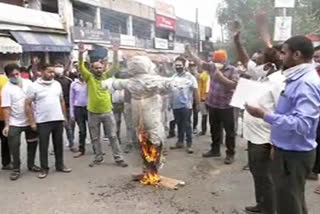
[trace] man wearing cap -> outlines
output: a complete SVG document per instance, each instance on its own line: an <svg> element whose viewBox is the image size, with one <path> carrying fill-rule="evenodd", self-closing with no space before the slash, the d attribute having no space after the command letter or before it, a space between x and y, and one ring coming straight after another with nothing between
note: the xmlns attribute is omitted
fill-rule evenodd
<svg viewBox="0 0 320 214"><path fill-rule="evenodd" d="M186 49L186 54L199 65L201 65L203 69L208 71L211 79L209 92L206 101L209 111L209 117L211 128L212 141L211 148L208 152L203 154L203 157L221 157L220 146L222 142L222 132L224 127L226 134L226 140L225 140L227 149L226 154L225 164L231 164L234 162L235 148L235 129L234 108L229 105L235 88L239 79L239 75L235 68L227 63L227 53L223 50L214 51L213 58L214 63L206 63L204 62L192 53L188 46Z"/></svg>

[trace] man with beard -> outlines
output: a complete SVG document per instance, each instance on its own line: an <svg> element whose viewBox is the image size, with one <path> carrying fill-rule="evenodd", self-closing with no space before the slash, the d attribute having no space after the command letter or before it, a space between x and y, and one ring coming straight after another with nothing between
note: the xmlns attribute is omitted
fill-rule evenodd
<svg viewBox="0 0 320 214"><path fill-rule="evenodd" d="M287 40L282 47L283 72L285 76L285 88L282 92L274 112L271 112L264 109L246 105L246 110L254 117L262 119L271 125L271 140L274 146L272 169L272 175L275 186L277 214L304 214L308 213L305 199L305 189L306 177L311 171L315 160L316 150L316 133L319 120L320 96L320 80L313 64L311 64L314 51L312 41L304 36L296 36Z"/></svg>

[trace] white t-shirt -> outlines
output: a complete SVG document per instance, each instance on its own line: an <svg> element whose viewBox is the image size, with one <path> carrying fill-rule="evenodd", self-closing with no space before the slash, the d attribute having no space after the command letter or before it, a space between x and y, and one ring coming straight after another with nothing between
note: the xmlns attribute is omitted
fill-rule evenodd
<svg viewBox="0 0 320 214"><path fill-rule="evenodd" d="M24 127L29 126L25 110L25 106L26 94L28 89L32 84L31 80L21 79L22 81L22 88L17 85L10 82L7 83L3 88L1 94L2 92L2 107L10 107L11 111L11 113L9 119L9 125L11 126Z"/></svg>
<svg viewBox="0 0 320 214"><path fill-rule="evenodd" d="M261 108L268 112L273 112L276 106L281 93L285 86L285 78L281 71L278 71L265 78L265 81L261 82L267 87L264 87L265 91L262 96L256 99L248 101L248 104L252 106ZM244 138L254 144L260 144L271 143L270 137L271 129L270 125L260 118L256 118L252 116L245 110L244 115L243 130Z"/></svg>
<svg viewBox="0 0 320 214"><path fill-rule="evenodd" d="M63 121L64 117L61 104L61 99L63 99L63 95L62 88L59 82L54 81L50 84L43 84L39 78L32 84L27 93L27 97L33 101L34 105L35 113L35 117L36 123L42 123L56 121Z"/></svg>

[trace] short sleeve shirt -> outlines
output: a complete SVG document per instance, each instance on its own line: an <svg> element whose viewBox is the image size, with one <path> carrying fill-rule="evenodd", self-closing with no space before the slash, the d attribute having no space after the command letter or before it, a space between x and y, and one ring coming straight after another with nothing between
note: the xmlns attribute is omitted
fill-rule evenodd
<svg viewBox="0 0 320 214"><path fill-rule="evenodd" d="M173 75L172 79L174 79L172 81L177 83L180 87L176 87L172 89L171 100L171 104L173 109L178 109L185 108L192 109L194 88L195 89L199 88L198 87L198 84L196 79L191 73L184 71L186 72L184 72L180 74L177 73Z"/></svg>
<svg viewBox="0 0 320 214"><path fill-rule="evenodd" d="M214 64L208 63L204 63L203 65L203 69L209 71L210 77L210 87L206 102L207 105L213 108L224 109L228 109L232 107L229 104L233 95L234 91L234 89L230 88L227 87L218 81L214 79L214 74L216 70L216 66ZM237 82L239 79L239 75L235 67L230 65L225 65L221 70L222 74L227 78L230 80Z"/></svg>
<svg viewBox="0 0 320 214"><path fill-rule="evenodd" d="M35 113L35 117L36 123L41 123L57 121L63 121L64 117L61 104L61 99L63 99L63 95L62 88L60 83L56 81L50 84L43 84L39 79L33 83L29 88L27 93L27 97L33 101L34 105Z"/></svg>
<svg viewBox="0 0 320 214"><path fill-rule="evenodd" d="M31 80L21 79L22 83L22 87L19 86L10 82L9 82L3 87L2 92L2 97L1 95L2 100L1 107L9 107L11 111L9 119L9 125L12 126L21 127L25 127L29 125L28 120L26 116L25 110L25 106L26 94L28 89L32 84Z"/></svg>

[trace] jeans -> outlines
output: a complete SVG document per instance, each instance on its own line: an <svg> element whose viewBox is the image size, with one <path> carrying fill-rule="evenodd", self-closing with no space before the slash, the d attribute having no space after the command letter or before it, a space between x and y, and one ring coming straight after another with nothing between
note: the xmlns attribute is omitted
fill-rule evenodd
<svg viewBox="0 0 320 214"><path fill-rule="evenodd" d="M209 117L211 129L212 144L211 145L211 151L220 153L220 146L222 143L223 129L223 127L226 133L226 141L225 139L227 149L226 154L229 156L234 156L235 154L235 131L234 110L233 108L225 109L220 109L209 107Z"/></svg>
<svg viewBox="0 0 320 214"><path fill-rule="evenodd" d="M202 115L201 128L201 132L204 134L206 134L207 130L208 116L209 115Z"/></svg>
<svg viewBox="0 0 320 214"><path fill-rule="evenodd" d="M248 154L249 166L251 174L252 174L254 183L256 200L257 204L261 209L263 214L275 214L275 194L274 185L271 173L271 167L272 163L271 156L271 149L273 147L269 144L254 144L249 141L248 144Z"/></svg>
<svg viewBox="0 0 320 214"><path fill-rule="evenodd" d="M192 136L191 119L192 109L184 108L180 108L182 109L174 109L174 113L175 121L177 125L178 129L178 144L184 144L184 139L186 134L187 142L187 147L191 147L192 145Z"/></svg>
<svg viewBox="0 0 320 214"><path fill-rule="evenodd" d="M88 113L86 107L81 107L75 106L74 108L74 112L75 120L79 128L79 153L80 151L83 155L85 152L85 146L87 133L87 129Z"/></svg>
<svg viewBox="0 0 320 214"><path fill-rule="evenodd" d="M88 112L88 117L89 129L93 145L96 153L95 156L95 160L99 160L103 159L103 154L101 144L100 135L101 129L101 124L103 125L103 129L109 140L111 145L114 159L116 162L121 161L123 160L121 147L120 147L118 139L116 135L116 124L113 113L112 112L106 113L96 113Z"/></svg>
<svg viewBox="0 0 320 214"><path fill-rule="evenodd" d="M116 123L116 129L117 127L116 134L117 135L120 145L121 143L121 138L120 134L121 130L122 116L123 112L124 104L120 103L113 103L113 108L114 106L113 112Z"/></svg>
<svg viewBox="0 0 320 214"><path fill-rule="evenodd" d="M7 137L4 136L2 132L5 126L5 122L4 121L0 121L0 131L1 147L1 154L2 162L2 166L6 166L10 164L11 162L11 158L9 146Z"/></svg>
<svg viewBox="0 0 320 214"><path fill-rule="evenodd" d="M50 138L50 135L52 135L52 141L54 150L55 160L55 166L57 170L62 170L64 166L63 155L63 121L51 121L53 122L38 123L37 125L39 137L40 160L40 163L42 170L48 171L49 170L48 161L48 150Z"/></svg>
<svg viewBox="0 0 320 214"><path fill-rule="evenodd" d="M30 170L34 165L35 159L38 142L37 135L38 134L29 127L20 127L10 126L9 129L8 137L8 141L10 146L10 150L13 158L13 170L16 171L20 171L20 167L21 163L20 158L21 133L25 132L27 144L27 166Z"/></svg>
<svg viewBox="0 0 320 214"><path fill-rule="evenodd" d="M273 161L272 166L272 174L275 186L277 210L277 214L306 214L308 213L306 205L305 196L305 189L306 179L307 175L311 172L315 159L315 150L307 152L286 151L278 148L275 148Z"/></svg>
<svg viewBox="0 0 320 214"><path fill-rule="evenodd" d="M193 115L193 130L197 130L199 114L199 112L197 111L195 103L194 102L192 111Z"/></svg>

